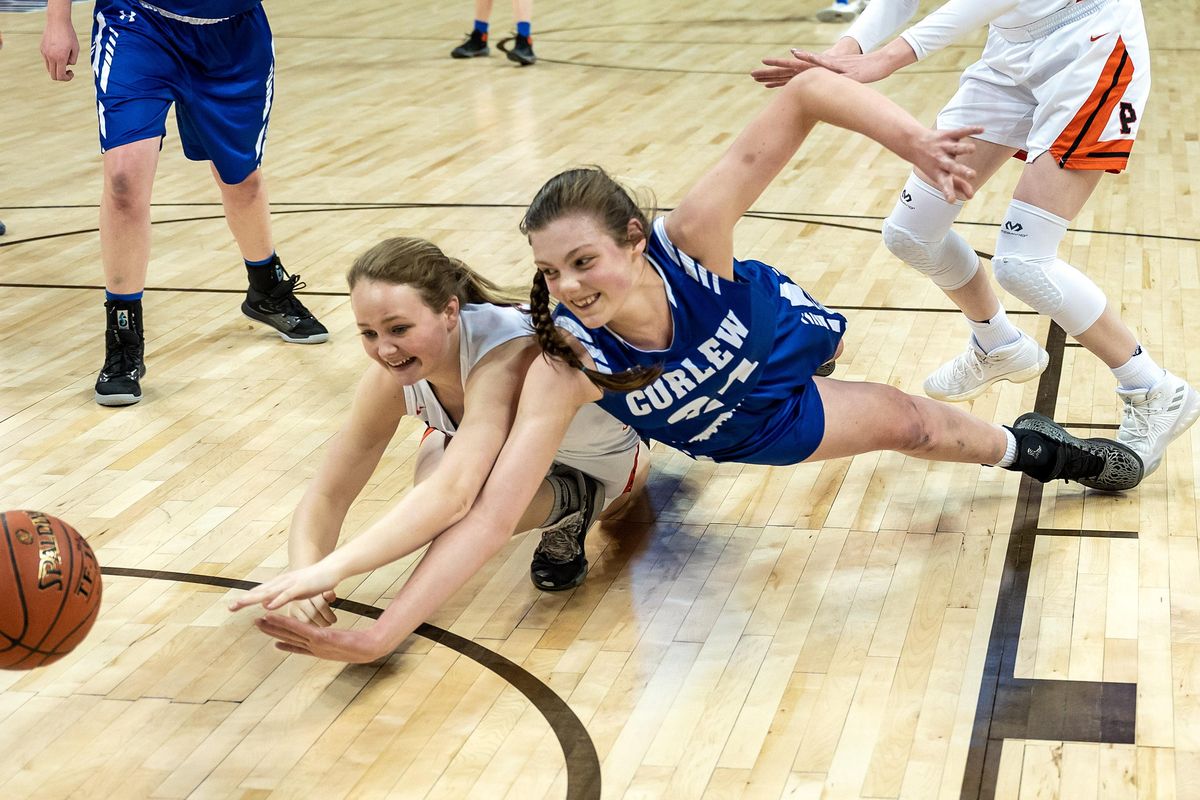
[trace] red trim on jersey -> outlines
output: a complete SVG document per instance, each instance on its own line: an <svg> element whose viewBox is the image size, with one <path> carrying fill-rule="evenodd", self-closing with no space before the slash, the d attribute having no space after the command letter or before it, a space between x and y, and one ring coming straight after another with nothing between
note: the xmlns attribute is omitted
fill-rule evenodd
<svg viewBox="0 0 1200 800"><path fill-rule="evenodd" d="M635 448L633 464L625 488L622 490L621 495L627 494L632 490L636 477L641 448L640 444Z"/></svg>

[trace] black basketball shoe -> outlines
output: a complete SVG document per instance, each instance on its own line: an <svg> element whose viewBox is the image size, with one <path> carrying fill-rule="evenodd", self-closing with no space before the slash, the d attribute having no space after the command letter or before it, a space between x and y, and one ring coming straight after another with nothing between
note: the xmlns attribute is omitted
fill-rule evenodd
<svg viewBox="0 0 1200 800"><path fill-rule="evenodd" d="M818 367L813 374L818 377L827 377L833 374L836 368L836 360L831 359Z"/></svg>
<svg viewBox="0 0 1200 800"><path fill-rule="evenodd" d="M489 56L490 52L490 48L487 43L488 38L488 34L476 30L472 30L465 42L452 50L450 55L454 58L461 59Z"/></svg>
<svg viewBox="0 0 1200 800"><path fill-rule="evenodd" d="M532 48L531 37L517 35L514 37L512 47L506 54L508 59L524 66L532 65L536 62L537 58Z"/></svg>
<svg viewBox="0 0 1200 800"><path fill-rule="evenodd" d="M1104 438L1080 439L1070 434L1060 425L1044 415L1031 412L1021 415L1014 424L1013 429L1020 445L1020 432L1032 432L1054 441L1065 447L1084 452L1102 460L1102 468L1094 475L1083 475L1070 478L1082 485L1099 490L1112 492L1128 490L1137 486L1144 476L1144 463L1134 450L1119 442Z"/></svg>
<svg viewBox="0 0 1200 800"><path fill-rule="evenodd" d="M601 512L604 494L603 487L598 481L572 468L559 465L554 468L554 473L576 484L581 507L567 513L556 523L543 530L540 543L535 550L531 564L531 580L536 587L544 591L563 591L580 585L587 575L588 567L584 545L587 532Z"/></svg>
<svg viewBox="0 0 1200 800"><path fill-rule="evenodd" d="M138 403L141 398L140 379L145 376L143 324L141 302L106 301L105 361L95 384L95 402L105 406L123 406Z"/></svg>
<svg viewBox="0 0 1200 800"><path fill-rule="evenodd" d="M295 291L305 286L298 275L289 275L276 256L271 268L263 267L254 269L269 270L275 281L268 289L256 288L253 284L248 288L246 298L240 308L247 317L273 327L284 340L292 343L313 344L325 342L328 338L328 331L295 296Z"/></svg>

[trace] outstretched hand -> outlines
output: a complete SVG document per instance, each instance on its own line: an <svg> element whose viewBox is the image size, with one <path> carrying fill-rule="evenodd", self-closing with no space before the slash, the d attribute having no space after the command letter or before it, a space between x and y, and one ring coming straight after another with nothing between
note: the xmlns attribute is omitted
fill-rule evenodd
<svg viewBox="0 0 1200 800"><path fill-rule="evenodd" d="M843 75L860 83L872 83L887 77L910 60L911 50L898 50L903 59L897 60L896 54L886 49L864 54L852 51L842 53L836 46L823 53L816 53L795 48L791 49L789 58L765 58L761 61L765 66L750 72L753 78L768 88L777 88L784 85L796 75L813 68L823 68L835 73ZM845 38L840 41L853 41Z"/></svg>
<svg viewBox="0 0 1200 800"><path fill-rule="evenodd" d="M959 199L970 199L974 193L975 171L957 159L974 151L975 145L968 139L983 132L983 127L974 126L952 130L926 129L923 134L909 142L912 151L901 154L929 178L931 183L938 187L947 201L952 203Z"/></svg>
<svg viewBox="0 0 1200 800"><path fill-rule="evenodd" d="M339 578L322 561L294 571L289 571L261 584L230 603L228 607L231 612L253 605L260 604L267 610L276 610L293 601L306 599L332 592Z"/></svg>
<svg viewBox="0 0 1200 800"><path fill-rule="evenodd" d="M374 634L375 626L366 629L350 630L320 627L279 614L267 614L255 620L255 625L264 633L278 640L274 646L278 649L290 653L303 654L325 659L350 663L367 663L387 656L392 650Z"/></svg>

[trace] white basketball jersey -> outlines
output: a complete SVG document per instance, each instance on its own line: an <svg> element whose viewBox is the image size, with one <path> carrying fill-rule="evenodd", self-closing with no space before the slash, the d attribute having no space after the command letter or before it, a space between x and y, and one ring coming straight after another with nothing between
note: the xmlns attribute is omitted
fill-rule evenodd
<svg viewBox="0 0 1200 800"><path fill-rule="evenodd" d="M555 462L571 466L600 480L605 484L608 502L616 497L628 482L638 442L637 434L594 403L587 403L579 410L567 431L556 454ZM508 341L533 334L529 315L518 308L481 304L467 304L460 310L460 374L464 386L472 369L492 349ZM419 417L429 426L450 435L456 431L456 425L442 406L426 380L403 388L407 413Z"/></svg>

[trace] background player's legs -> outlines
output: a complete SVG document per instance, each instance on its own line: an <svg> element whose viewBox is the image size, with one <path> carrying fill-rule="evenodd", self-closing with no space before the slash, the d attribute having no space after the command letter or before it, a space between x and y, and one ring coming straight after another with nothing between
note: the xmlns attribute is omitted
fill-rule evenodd
<svg viewBox="0 0 1200 800"><path fill-rule="evenodd" d="M210 164L213 176L220 190L226 221L237 243L243 259L249 262L258 262L270 259L274 252L270 220L270 211L266 184L260 167L239 184L227 184L221 178L215 167Z"/></svg>
<svg viewBox="0 0 1200 800"><path fill-rule="evenodd" d="M227 224L233 234L245 263L249 288L242 310L246 316L275 328L283 340L293 343L312 344L328 341L328 331L295 296L294 291L301 286L297 277L289 276L275 252L272 238L268 195L262 169L258 167L239 183L233 184L224 182L215 166L210 164L214 179L219 187Z"/></svg>
<svg viewBox="0 0 1200 800"><path fill-rule="evenodd" d="M463 59L490 55L490 48L488 44L491 12L493 8L493 0L475 0L473 29L466 40L451 52L451 57ZM513 0L513 12L516 34L511 48L507 54L508 59L524 66L536 63L536 57L532 49L531 26L533 0Z"/></svg>
<svg viewBox="0 0 1200 800"><path fill-rule="evenodd" d="M142 305L141 301L146 279L151 238L150 207L153 183L159 155L160 139L156 136L109 149L103 155L103 186L100 207L100 244L106 291L105 361L95 384L95 401L101 405L120 406L133 404L141 399L140 379L145 375Z"/></svg>
<svg viewBox="0 0 1200 800"><path fill-rule="evenodd" d="M106 289L109 293L125 295L140 293L144 288L149 258L151 233L150 212L152 188L160 150L160 138L153 137L107 150L103 156L103 186L100 207L100 242Z"/></svg>
<svg viewBox="0 0 1200 800"><path fill-rule="evenodd" d="M490 49L488 45L490 17L493 5L493 0L475 0L474 7L474 20L473 29L464 43L452 50L451 56L455 58L472 58L490 55Z"/></svg>
<svg viewBox="0 0 1200 800"><path fill-rule="evenodd" d="M513 10L516 33L512 47L507 54L508 59L524 66L531 65L537 61L532 48L531 27L533 0L513 0Z"/></svg>
<svg viewBox="0 0 1200 800"><path fill-rule="evenodd" d="M845 23L852 22L864 9L869 0L834 0L831 5L818 11L816 16L819 22L834 23Z"/></svg>
<svg viewBox="0 0 1200 800"><path fill-rule="evenodd" d="M1061 169L1052 157L1042 156L1025 168L1000 233L994 263L997 279L1005 288L1040 313L1049 316L1112 369L1124 407L1118 438L1141 455L1147 475L1157 467L1168 444L1200 417L1200 395L1181 379L1161 368L1142 347L1101 291L1088 277L1056 256L1068 223L1082 208L1103 175L1102 171ZM1015 238L1011 227L1018 226L1022 237Z"/></svg>
<svg viewBox="0 0 1200 800"><path fill-rule="evenodd" d="M971 399L1000 379L1023 381L1040 374L1048 361L1045 353L1030 336L1024 334L1009 321L985 271L979 269L979 258L969 244L951 228L963 205L947 202L918 170L908 180L895 207L883 225L883 240L893 254L934 281L963 312L973 336L966 350L931 374L923 385L926 393L938 399L955 401ZM982 186L1014 152L1014 148L974 139L976 149L963 160L976 171L975 188Z"/></svg>

